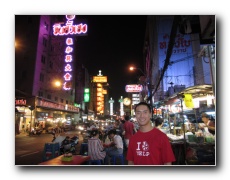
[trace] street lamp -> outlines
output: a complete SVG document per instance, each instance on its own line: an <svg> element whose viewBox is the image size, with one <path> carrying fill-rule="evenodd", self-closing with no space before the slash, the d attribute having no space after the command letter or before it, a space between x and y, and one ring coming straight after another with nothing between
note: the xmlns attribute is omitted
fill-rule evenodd
<svg viewBox="0 0 230 180"><path fill-rule="evenodd" d="M129 69L131 70L129 71L134 71L136 69L140 70L140 71L145 77L145 74L142 70L142 69L131 66Z"/></svg>
<svg viewBox="0 0 230 180"><path fill-rule="evenodd" d="M61 82L59 81L55 81L55 83L54 83L56 87L60 87L61 86Z"/></svg>
<svg viewBox="0 0 230 180"><path fill-rule="evenodd" d="M148 94L149 98L147 99L150 99L150 104L152 109L153 108L153 104L152 100L153 102L152 97L152 86L151 81L147 76L142 70L141 68L137 68L137 67L130 66L129 69L131 71L135 71L133 70L137 69L143 74L145 79L145 83L147 84L148 90L149 96ZM153 109L152 111L152 120L153 118ZM147 81L146 79L147 77Z"/></svg>

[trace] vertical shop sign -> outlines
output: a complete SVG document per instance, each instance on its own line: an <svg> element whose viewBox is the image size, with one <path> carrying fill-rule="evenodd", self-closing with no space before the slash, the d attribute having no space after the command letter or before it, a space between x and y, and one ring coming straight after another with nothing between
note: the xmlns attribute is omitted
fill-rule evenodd
<svg viewBox="0 0 230 180"><path fill-rule="evenodd" d="M56 36L67 36L66 40L65 41L66 46L65 49L65 55L66 53L64 60L64 72L63 79L64 77L63 89L66 90L70 90L72 87L72 75L73 77L72 70L73 72L72 66L73 58L74 46L73 48L74 42L72 36L74 35L83 34L87 33L88 26L85 24L79 23L81 24L75 25L73 23L74 18L75 20L75 15L66 15L66 22L64 26L62 26L58 23L54 24L53 27L53 34Z"/></svg>

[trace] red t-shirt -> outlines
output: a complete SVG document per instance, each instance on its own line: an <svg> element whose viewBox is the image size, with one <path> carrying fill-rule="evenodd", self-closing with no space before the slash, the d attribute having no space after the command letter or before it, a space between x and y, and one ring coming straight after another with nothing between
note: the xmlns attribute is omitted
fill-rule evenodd
<svg viewBox="0 0 230 180"><path fill-rule="evenodd" d="M134 124L132 122L128 121L127 120L124 124L123 128L125 131L124 139L125 138L126 139L130 139L131 135L132 137L134 133Z"/></svg>
<svg viewBox="0 0 230 180"><path fill-rule="evenodd" d="M162 165L165 163L169 162L173 162L176 160L170 143L168 137L162 132L158 129L154 127L151 131L147 132L143 132L139 131L130 138L129 142L129 146L127 154L127 157L126 157L128 161L133 161L135 166L136 165Z"/></svg>

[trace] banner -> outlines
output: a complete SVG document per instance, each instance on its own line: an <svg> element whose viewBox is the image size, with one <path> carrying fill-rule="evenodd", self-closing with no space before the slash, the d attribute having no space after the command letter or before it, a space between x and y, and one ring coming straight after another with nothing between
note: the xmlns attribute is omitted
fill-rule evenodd
<svg viewBox="0 0 230 180"><path fill-rule="evenodd" d="M193 101L192 96L191 94L184 94L185 97L184 98L185 106L189 108L194 108L194 105Z"/></svg>

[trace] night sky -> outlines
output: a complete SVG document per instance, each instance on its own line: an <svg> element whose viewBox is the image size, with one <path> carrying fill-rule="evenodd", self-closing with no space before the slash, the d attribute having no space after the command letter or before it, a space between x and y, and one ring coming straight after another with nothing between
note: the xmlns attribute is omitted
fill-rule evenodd
<svg viewBox="0 0 230 180"><path fill-rule="evenodd" d="M80 21L82 20L86 20L88 25L88 31L87 36L78 37L76 51L76 59L83 63L86 68L91 76L96 76L101 69L103 75L108 77L108 82L110 86L109 92L110 96L115 100L116 106L118 105L118 100L121 96L125 97L128 95L125 91L125 85L137 82L138 78L142 73L138 70L135 72L129 72L129 66L134 65L139 68L143 70L144 66L143 55L143 49L146 26L146 20L147 16L143 15L98 15L78 16L77 14L76 19Z"/></svg>

